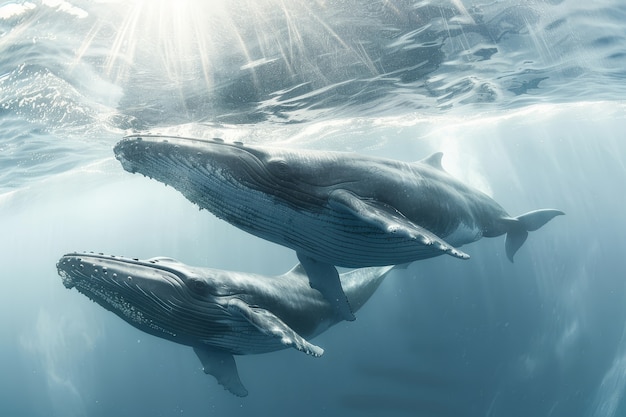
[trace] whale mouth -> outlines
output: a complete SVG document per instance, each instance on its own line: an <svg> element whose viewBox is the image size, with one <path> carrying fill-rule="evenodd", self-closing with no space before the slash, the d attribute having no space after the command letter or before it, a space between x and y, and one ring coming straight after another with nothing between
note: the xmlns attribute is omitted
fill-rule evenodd
<svg viewBox="0 0 626 417"><path fill-rule="evenodd" d="M68 272L68 271L61 266L61 262L67 262L65 261L60 260L57 264L57 270L62 280L62 282L65 287L65 288L70 289L75 288L76 284L74 280L74 276L69 273Z"/></svg>
<svg viewBox="0 0 626 417"><path fill-rule="evenodd" d="M220 138L204 139L186 137L154 135L140 135L126 136L114 146L114 154L125 170L133 173L137 172L135 165L140 164L148 157L151 152L156 152L160 159L168 153L186 148L190 150L194 153L220 149L244 150L250 152L251 150L245 147L243 143L238 141L232 142L227 142Z"/></svg>
<svg viewBox="0 0 626 417"><path fill-rule="evenodd" d="M126 136L114 146L115 156L124 170L133 174L138 173L150 178L157 180L178 189L189 198L198 193L197 189L204 189L207 181L210 182L215 178L245 175L240 168L236 173L232 173L232 165L237 166L241 163L251 163L257 166L244 169L252 178L257 176L254 172L262 168L255 150L245 146L240 142L226 142L221 139L199 139L193 138L153 135ZM237 183L241 180L233 178L227 181Z"/></svg>
<svg viewBox="0 0 626 417"><path fill-rule="evenodd" d="M74 254L64 255L57 263L57 269L64 286L69 289L75 288L81 293L106 309L113 312L128 321L142 325L150 324L150 320L144 314L147 305L141 297L141 288L134 284L132 275L124 275L122 268L110 266L112 257L107 257L103 255L89 254ZM124 266L124 260L119 264Z"/></svg>
<svg viewBox="0 0 626 417"><path fill-rule="evenodd" d="M100 254L88 253L71 253L63 256L57 263L57 269L64 286L69 289L75 288L79 292L106 309L113 312L127 321L135 324L155 327L153 318L165 319L170 309L162 307L169 304L173 306L179 303L184 297L184 283L179 276L168 270L157 267L157 261L144 261ZM160 330L165 331L163 326L158 326Z"/></svg>
<svg viewBox="0 0 626 417"><path fill-rule="evenodd" d="M95 264L91 264L86 258L92 255L74 253L65 255L56 263L57 271L62 280L63 285L68 289L77 288L81 293L93 287L97 286L101 287L100 281L103 275L108 274L108 270L105 266L100 269L95 268Z"/></svg>
<svg viewBox="0 0 626 417"><path fill-rule="evenodd" d="M143 261L136 258L128 258L111 255L91 253L70 253L61 257L56 265L59 274L65 287L69 289L76 287L80 289L87 289L93 286L101 286L110 287L112 291L122 294L126 293L128 289L134 289L141 284L135 279L140 279L145 290L149 287L154 290L159 286L180 290L185 286L185 275L172 267L177 261L166 258L155 258Z"/></svg>

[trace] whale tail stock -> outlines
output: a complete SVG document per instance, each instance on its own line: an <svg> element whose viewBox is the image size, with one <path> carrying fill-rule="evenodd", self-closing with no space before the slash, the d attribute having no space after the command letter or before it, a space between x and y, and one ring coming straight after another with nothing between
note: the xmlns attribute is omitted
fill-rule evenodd
<svg viewBox="0 0 626 417"><path fill-rule="evenodd" d="M540 228L553 218L559 215L564 215L565 213L559 210L551 209L542 209L529 212L514 218L505 219L508 227L505 244L505 248L507 256L512 263L515 254L522 245L526 241L529 231L534 231Z"/></svg>

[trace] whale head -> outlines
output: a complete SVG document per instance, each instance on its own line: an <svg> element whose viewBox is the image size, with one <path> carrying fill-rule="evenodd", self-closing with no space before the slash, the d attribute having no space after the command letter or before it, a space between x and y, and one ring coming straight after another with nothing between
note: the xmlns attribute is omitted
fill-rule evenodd
<svg viewBox="0 0 626 417"><path fill-rule="evenodd" d="M154 258L147 260L142 260L88 253L72 253L63 256L57 263L58 272L66 289L74 288L104 308L114 313L133 326L148 333L183 344L194 345L222 331L216 318L225 314L212 292L210 277L196 275L192 269L177 261L169 258Z"/></svg>
<svg viewBox="0 0 626 417"><path fill-rule="evenodd" d="M229 143L221 139L204 140L188 138L146 135L126 137L113 147L116 157L127 172L139 173L169 185L180 191L191 201L221 217L226 217L236 211L236 202L251 204L263 200L279 201L296 209L315 209L326 202L330 191L346 183L354 184L362 179L348 164L334 153L319 151L300 152L286 148L246 145L240 142ZM223 208L221 204L228 204L228 209Z"/></svg>

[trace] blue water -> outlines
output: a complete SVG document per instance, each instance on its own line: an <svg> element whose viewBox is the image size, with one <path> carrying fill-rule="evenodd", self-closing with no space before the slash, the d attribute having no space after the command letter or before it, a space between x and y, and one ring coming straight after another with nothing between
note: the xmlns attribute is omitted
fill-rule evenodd
<svg viewBox="0 0 626 417"><path fill-rule="evenodd" d="M369 416L626 416L626 220L626 5L618 0L470 1L211 1L141 1L99 2L46 0L0 3L0 359L0 413L4 416L176 416L180 415ZM203 372L191 349L143 334L73 290L64 289L54 264L66 252L87 250L143 258L168 255L189 264L268 274L283 273L297 262L291 251L247 235L191 205L179 193L154 181L124 172L111 151L122 136L139 131L231 139L311 149L347 150L411 161L442 150L447 171L491 195L513 215L550 206L567 212L532 235L511 264L505 257L503 238L485 239L465 247L469 262L445 257L413 263L407 270L393 272L352 323L340 323L313 341L326 350L322 358L312 358L292 349L264 355L238 357L239 371L251 395L242 399L230 395Z"/></svg>

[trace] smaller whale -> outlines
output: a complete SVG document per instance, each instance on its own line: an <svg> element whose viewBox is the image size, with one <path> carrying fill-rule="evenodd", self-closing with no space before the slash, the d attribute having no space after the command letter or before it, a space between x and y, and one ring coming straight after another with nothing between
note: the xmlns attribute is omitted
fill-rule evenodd
<svg viewBox="0 0 626 417"><path fill-rule="evenodd" d="M61 257L56 266L66 289L74 288L136 328L152 335L192 347L203 365L205 373L213 375L224 388L238 396L245 396L249 393L241 382L233 355L259 354L289 348L294 348L315 357L323 355L323 349L307 341L342 320L333 307L317 290L311 288L303 267L299 264L283 275L270 276L190 266L170 258L160 257L144 260L90 253L70 253ZM353 270L340 275L341 283L353 309L358 310L374 293L392 267L373 267Z"/></svg>

